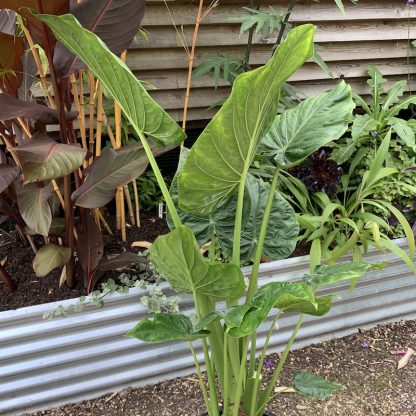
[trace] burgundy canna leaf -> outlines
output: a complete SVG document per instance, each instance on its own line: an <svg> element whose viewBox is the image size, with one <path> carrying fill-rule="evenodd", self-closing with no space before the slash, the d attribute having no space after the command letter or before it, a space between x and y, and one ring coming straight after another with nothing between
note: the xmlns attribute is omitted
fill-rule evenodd
<svg viewBox="0 0 416 416"><path fill-rule="evenodd" d="M71 12L78 20L82 26L93 32L104 41L111 51L118 55L129 47L133 39L137 32L144 15L145 7L145 0L86 0L70 8ZM54 64L58 74L63 77L69 76L79 69L85 68L85 65L66 49L63 45L58 43L55 50Z"/></svg>
<svg viewBox="0 0 416 416"><path fill-rule="evenodd" d="M58 111L37 103L24 101L14 98L8 94L2 93L0 96L0 121L10 120L19 117L28 117L46 124L54 124L59 122L59 115ZM66 112L66 121L73 121L77 116L78 112Z"/></svg>
<svg viewBox="0 0 416 416"><path fill-rule="evenodd" d="M78 145L61 144L53 140L45 134L38 132L29 140L25 141L23 145L13 148L17 154L22 168L25 183L61 178L71 173L81 166L87 152Z"/></svg>
<svg viewBox="0 0 416 416"><path fill-rule="evenodd" d="M69 0L0 0L0 8L12 10L22 15L25 19L25 23L29 30L35 42L41 45L45 49L46 45L51 44L52 48L56 42L51 34L50 30L48 29L29 12L31 10L47 14L58 15L70 12L69 11Z"/></svg>
<svg viewBox="0 0 416 416"><path fill-rule="evenodd" d="M97 267L101 260L103 255L103 247L104 243L102 234L92 214L91 210L86 210L82 217L81 226L77 242L77 256L86 276L87 286L88 293L92 290L92 285Z"/></svg>
<svg viewBox="0 0 416 416"><path fill-rule="evenodd" d="M16 16L15 12L11 11L12 10L2 9L4 10L0 10L0 32L10 35L14 35L15 34Z"/></svg>
<svg viewBox="0 0 416 416"><path fill-rule="evenodd" d="M14 167L2 164L0 166L0 193L4 191L9 185L13 183L15 179L17 179L20 174L20 168L18 167Z"/></svg>
<svg viewBox="0 0 416 416"><path fill-rule="evenodd" d="M137 263L145 263L147 262L146 258L135 253L130 252L126 252L115 256L109 259L103 259L98 266L98 269L102 271L109 271L122 269Z"/></svg>

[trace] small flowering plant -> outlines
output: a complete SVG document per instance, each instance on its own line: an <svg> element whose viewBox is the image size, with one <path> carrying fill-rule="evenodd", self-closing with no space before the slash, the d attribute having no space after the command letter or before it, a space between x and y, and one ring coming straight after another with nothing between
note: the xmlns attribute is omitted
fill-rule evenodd
<svg viewBox="0 0 416 416"><path fill-rule="evenodd" d="M161 147L177 144L178 137L172 136L177 126L151 98L124 63L110 52L96 36L86 30L70 15L56 17L38 15L39 19L50 27L58 39L73 53L80 57L103 84L104 90L117 101L140 139L164 196L171 217L172 229L167 235L160 236L149 250L149 258L159 275L166 279L174 291L187 294L192 298L198 320L194 324L187 315L179 313L157 313L140 321L127 335L149 343L173 341L187 341L198 372L200 385L209 416L262 416L305 315L320 316L330 312L333 295L318 296L317 291L321 286L348 279L358 279L371 265L353 262L320 267L297 282L270 282L260 287L258 277L260 262L263 255L275 260L287 257L295 248L299 229L294 211L276 189L283 169L293 167L322 146L340 137L346 130L354 108L350 87L343 82L330 91L304 101L300 105L277 116L280 90L284 82L313 55L314 26L309 24L297 27L290 32L266 65L241 75L236 79L230 96L188 153L184 151L179 172L169 193L152 152L151 143ZM266 358L269 342L279 319L286 313L298 314L298 321L283 353L271 373L271 380L263 387L261 369L269 364ZM267 160L273 171L271 182L265 182L250 170L255 160ZM201 342L208 383L204 382L194 343ZM257 343L256 332L267 321L270 328L262 345ZM252 269L247 286L240 267L243 261L251 261ZM302 372L296 376L299 385L317 381ZM201 253L200 245L209 241L211 249L206 257ZM227 261L219 262L216 255L216 247L221 247ZM258 347L262 352L256 358Z"/></svg>

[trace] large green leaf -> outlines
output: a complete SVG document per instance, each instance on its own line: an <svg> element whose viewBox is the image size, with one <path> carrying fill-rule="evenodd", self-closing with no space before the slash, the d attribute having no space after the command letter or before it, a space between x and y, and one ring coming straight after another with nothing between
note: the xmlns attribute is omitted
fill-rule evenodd
<svg viewBox="0 0 416 416"><path fill-rule="evenodd" d="M145 152L142 146L138 144L124 146L119 150L110 149L106 149L99 158L96 159L87 171L87 178L83 183L72 195L72 199L76 205L86 208L98 208L104 206L114 198L117 187L129 182L143 173L148 165L148 160Z"/></svg>
<svg viewBox="0 0 416 416"><path fill-rule="evenodd" d="M17 198L19 210L22 217L25 222L30 229L37 233L45 236L48 235L52 220L52 213L49 205L48 200L53 194L53 190L50 183L44 187L38 187L35 183L31 183L24 186L20 184L16 185Z"/></svg>
<svg viewBox="0 0 416 416"><path fill-rule="evenodd" d="M285 41L280 44L273 57L266 65L255 70L239 75L235 81L230 96L208 125L192 148L179 177L179 206L186 211L201 215L208 215L226 197L235 192L253 160L260 140L269 129L277 112L279 104L279 92L282 85L313 53L313 38L315 27L309 24L300 26L290 31Z"/></svg>
<svg viewBox="0 0 416 416"><path fill-rule="evenodd" d="M115 100L119 103L124 114L138 133L142 133L152 138L155 143L161 147L177 145L184 140L185 135L180 127L150 96L140 82L122 60L112 53L100 39L93 33L83 28L72 15L54 16L36 14L35 16L51 28L55 36L66 48L83 61L94 74L102 83L105 91Z"/></svg>
<svg viewBox="0 0 416 416"><path fill-rule="evenodd" d="M68 263L71 256L71 249L67 247L59 246L52 244L47 244L39 249L37 253L33 262L33 269L37 276L41 277L46 276L49 272L58 267L61 267Z"/></svg>
<svg viewBox="0 0 416 416"><path fill-rule="evenodd" d="M263 248L263 254L273 260L277 260L285 258L291 254L295 248L299 230L299 226L296 219L296 215L291 205L276 191L274 198ZM256 249L261 226L270 190L270 184L265 182L248 174L246 185L246 200L249 199L250 204L244 203L250 210L250 214L243 228L241 236L241 257L242 261L248 260L252 259ZM233 227L223 227L218 229L217 235L219 240L220 247L231 255L233 247ZM235 205L226 209L234 208L235 213ZM223 214L228 211L222 210Z"/></svg>
<svg viewBox="0 0 416 416"><path fill-rule="evenodd" d="M274 158L279 166L286 167L297 163L325 144L337 139L347 130L354 106L350 87L343 81L330 91L307 99L294 108L286 110L282 115L276 117L272 126L261 142L261 151Z"/></svg>
<svg viewBox="0 0 416 416"><path fill-rule="evenodd" d="M237 299L244 293L245 287L244 278L240 268L232 264L222 264L224 263L211 264L202 256L194 236L190 228L185 226L180 226L166 235L158 237L152 246L149 251L149 259L153 263L160 274L167 279L173 289L187 293L193 293L206 295L215 300L224 300Z"/></svg>
<svg viewBox="0 0 416 416"><path fill-rule="evenodd" d="M250 305L235 306L226 311L224 318L228 331L231 336L239 338L252 334L266 318L273 307L278 308L284 312L299 312L308 313L312 310L317 311L318 305L315 299L312 289L306 284L302 282L272 282L262 287L256 292L251 300Z"/></svg>
<svg viewBox="0 0 416 416"><path fill-rule="evenodd" d="M329 382L323 377L306 371L297 371L294 376L293 380L293 384L296 390L300 393L304 395L311 396L323 399L327 397L342 387L341 385Z"/></svg>
<svg viewBox="0 0 416 416"><path fill-rule="evenodd" d="M355 115L351 129L351 135L353 140L355 144L357 144L357 140L361 137L368 134L371 130L375 130L377 127L377 121L372 116L368 114L360 115ZM341 162L338 159L338 163L344 163L347 160L344 160Z"/></svg>
<svg viewBox="0 0 416 416"><path fill-rule="evenodd" d="M404 144L409 147L414 151L416 151L415 134L413 130L407 121L399 118L394 117L389 121L388 125L392 126L393 129Z"/></svg>
<svg viewBox="0 0 416 416"><path fill-rule="evenodd" d="M31 140L27 140L23 145L13 148L18 155L22 170L25 183L50 180L63 177L73 172L82 165L87 152L78 145L59 144L46 135L42 133L36 133Z"/></svg>
<svg viewBox="0 0 416 416"><path fill-rule="evenodd" d="M187 316L180 314L168 314L158 313L153 316L153 321L146 318L142 319L134 328L127 333L127 336L136 338L142 341L150 343L157 343L178 340L184 340L191 341L209 335L210 331L204 330L194 330L194 329L190 320Z"/></svg>
<svg viewBox="0 0 416 416"><path fill-rule="evenodd" d="M280 193L276 192L273 200L272 207L263 248L263 254L274 261L288 257L292 253L296 246L296 242L299 232L299 226L296 219L296 215L292 207L283 197ZM251 202L251 214L248 223L243 229L241 241L241 257L248 259L253 256L256 248L261 225L263 219L268 197L270 190L270 184L262 181L262 180L249 175L247 179L247 187Z"/></svg>
<svg viewBox="0 0 416 416"><path fill-rule="evenodd" d="M223 200L216 208L216 209L207 216L201 216L186 212L180 209L178 205L178 176L189 153L189 149L183 147L181 154L177 171L171 185L170 192L173 201L177 209L181 222L191 228L197 241L201 245L212 239L213 235L221 237L232 237L234 227L237 202L237 195L235 194ZM250 195L245 192L244 199L242 225L243 229L250 217L251 205ZM171 230L176 228L168 212L167 218L167 222ZM222 247L231 251L231 246Z"/></svg>
<svg viewBox="0 0 416 416"><path fill-rule="evenodd" d="M329 266L319 266L314 274L310 275L306 275L304 279L308 282L318 286L336 283L343 280L357 279L361 277L364 273L372 267L371 263L361 262L347 262Z"/></svg>

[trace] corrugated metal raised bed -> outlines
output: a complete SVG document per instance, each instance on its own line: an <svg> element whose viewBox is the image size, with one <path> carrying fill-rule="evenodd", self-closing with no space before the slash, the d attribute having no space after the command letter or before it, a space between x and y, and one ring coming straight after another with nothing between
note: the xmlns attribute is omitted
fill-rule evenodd
<svg viewBox="0 0 416 416"><path fill-rule="evenodd" d="M44 313L60 304L64 305L73 304L73 300L30 307L0 313L0 415L18 415L25 412L97 396L103 393L133 385L143 385L193 372L193 363L185 343L174 343L155 345L144 344L123 336L147 311L138 303L143 291L133 289L128 294L114 295L107 298L104 308L87 307L82 313L50 321L41 319ZM341 296L330 313L322 318L308 317L300 331L295 347L299 347L355 332L358 327L372 326L380 322L403 319L416 318L416 278L404 263L390 255L374 251L367 256L370 262L390 260L389 266L382 270L367 273L360 281L355 291L350 295L348 282L339 285L335 290ZM261 283L277 280L293 280L308 271L308 256L303 256L262 265L260 273ZM280 350L289 336L296 317L289 315L280 320L280 330L275 333L270 344L273 350ZM181 298L181 311L192 313L191 304L187 298ZM258 348L266 332L267 326L263 326L259 339ZM396 240L404 248L406 241Z"/></svg>

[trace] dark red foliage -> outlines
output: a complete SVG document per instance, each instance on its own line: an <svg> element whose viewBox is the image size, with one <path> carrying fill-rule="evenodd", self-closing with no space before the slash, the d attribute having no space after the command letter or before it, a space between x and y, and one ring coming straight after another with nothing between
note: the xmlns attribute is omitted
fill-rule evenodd
<svg viewBox="0 0 416 416"><path fill-rule="evenodd" d="M300 165L290 170L289 172L304 183L308 190L313 193L318 192L324 192L329 195L334 195L340 182L342 170L334 160L329 159L330 153L325 150L319 150L314 153Z"/></svg>

